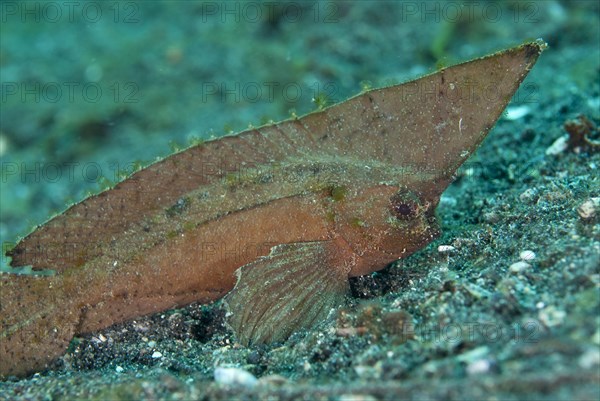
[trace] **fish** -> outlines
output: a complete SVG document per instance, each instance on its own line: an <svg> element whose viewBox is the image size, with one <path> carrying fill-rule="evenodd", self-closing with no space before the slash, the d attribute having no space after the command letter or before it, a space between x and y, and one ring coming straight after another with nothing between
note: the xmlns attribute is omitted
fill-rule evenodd
<svg viewBox="0 0 600 401"><path fill-rule="evenodd" d="M227 321L240 345L283 342L293 333L316 326L348 298L349 278L369 274L416 252L439 236L440 230L435 213L440 197L459 169L488 134L547 44L538 40L443 69L402 84L365 91L345 101L304 116L254 128L192 146L137 171L112 188L81 201L35 229L5 254L10 257L10 272L0 274L0 378L21 377L50 368L64 354L74 336L84 335L140 316L180 307L194 302L209 303L223 298L227 309Z"/></svg>

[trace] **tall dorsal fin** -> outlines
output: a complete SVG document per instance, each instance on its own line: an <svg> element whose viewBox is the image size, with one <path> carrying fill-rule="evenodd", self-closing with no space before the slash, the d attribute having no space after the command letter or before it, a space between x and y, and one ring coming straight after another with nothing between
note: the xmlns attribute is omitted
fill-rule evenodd
<svg viewBox="0 0 600 401"><path fill-rule="evenodd" d="M35 269L51 268L59 272L72 267L83 265L118 233L122 233L134 224L172 205L188 192L221 179L230 172L240 168L250 168L273 162L285 163L304 158L309 160L325 156L367 163L374 162L410 167L414 171L425 171L429 173L419 189L426 193L441 193L455 170L468 158L492 127L545 46L543 42L537 41L444 69L411 82L366 92L339 104L305 116L204 143L168 157L138 172L109 190L88 198L47 222L22 240L8 253L13 267L30 265ZM78 253L71 247L73 243L84 244L86 252Z"/></svg>

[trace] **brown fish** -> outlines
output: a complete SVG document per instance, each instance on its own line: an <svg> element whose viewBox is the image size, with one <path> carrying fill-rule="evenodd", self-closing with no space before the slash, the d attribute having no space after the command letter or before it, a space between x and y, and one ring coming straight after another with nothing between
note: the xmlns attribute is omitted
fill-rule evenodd
<svg viewBox="0 0 600 401"><path fill-rule="evenodd" d="M80 202L36 229L8 252L13 267L31 266L34 272L50 268L55 275L0 274L0 376L22 375L41 370L64 352L73 336L97 330L125 320L198 301L211 302L227 295L229 322L242 344L283 340L293 332L319 322L346 297L349 277L371 273L422 248L440 234L433 214L441 195L457 170L489 132L546 45L537 41L441 70L408 83L365 92L342 103L299 118L257 128L194 146L145 168L109 190Z"/></svg>

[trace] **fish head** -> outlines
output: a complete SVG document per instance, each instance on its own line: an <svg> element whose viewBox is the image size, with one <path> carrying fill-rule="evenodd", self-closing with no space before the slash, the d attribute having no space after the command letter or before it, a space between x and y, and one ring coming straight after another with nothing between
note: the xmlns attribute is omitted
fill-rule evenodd
<svg viewBox="0 0 600 401"><path fill-rule="evenodd" d="M313 131L328 133L318 138L321 142L337 140L335 148L337 152L345 152L360 162L354 164L368 166L368 173L353 171L352 177L363 184L356 189L356 197L347 200L348 205L341 210L338 231L351 247L357 259L351 268L350 276L372 273L399 258L407 256L426 245L440 234L434 213L442 193L453 180L459 168L473 154L492 128L546 46L542 39L445 69L404 84L367 92L344 103L340 107L323 111L325 116L310 116L304 120L304 125Z"/></svg>
<svg viewBox="0 0 600 401"><path fill-rule="evenodd" d="M435 209L439 201L439 196L431 198L428 193L406 186L378 185L357 192L357 196L347 199L339 209L336 231L352 249L357 257L350 271L349 276L360 276L379 270L398 259L406 257L422 248L440 235L440 229L435 214Z"/></svg>
<svg viewBox="0 0 600 401"><path fill-rule="evenodd" d="M340 121L345 121L350 128L348 136L362 139L355 153L361 155L363 163L368 164L373 160L385 166L381 176L353 175L362 185L340 213L338 232L350 246L357 258L350 269L350 276L364 275L381 269L395 260L408 256L434 240L441 233L434 214L441 195L454 179L460 166L472 155L490 131L547 44L539 40L448 68L413 81L386 89L371 91L364 96L351 99L341 107L327 113L331 133ZM367 137L352 134L357 131L368 133Z"/></svg>

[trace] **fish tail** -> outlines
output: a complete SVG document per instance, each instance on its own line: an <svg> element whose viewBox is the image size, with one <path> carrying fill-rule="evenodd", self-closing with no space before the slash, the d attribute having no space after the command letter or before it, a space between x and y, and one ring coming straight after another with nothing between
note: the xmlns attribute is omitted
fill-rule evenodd
<svg viewBox="0 0 600 401"><path fill-rule="evenodd" d="M76 331L81 314L73 299L73 294L66 291L66 280L61 276L41 276L6 274L0 274L0 379L10 376L24 376L47 368L58 357L64 353Z"/></svg>

